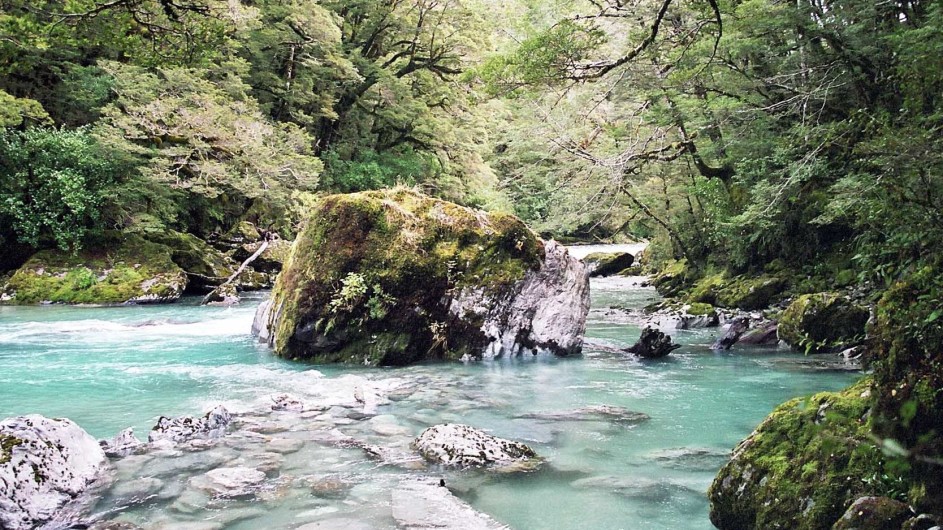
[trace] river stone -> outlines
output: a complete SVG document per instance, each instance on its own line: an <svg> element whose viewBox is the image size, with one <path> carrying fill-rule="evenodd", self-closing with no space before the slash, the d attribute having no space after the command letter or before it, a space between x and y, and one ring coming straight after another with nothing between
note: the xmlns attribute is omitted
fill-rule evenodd
<svg viewBox="0 0 943 530"><path fill-rule="evenodd" d="M260 305L253 328L277 355L293 359L377 365L404 365L427 359L457 359L545 351L560 355L579 354L589 306L589 284L585 265L556 243L543 241L514 216L470 209L404 189L326 196L314 207L275 286L270 302Z"/></svg>
<svg viewBox="0 0 943 530"><path fill-rule="evenodd" d="M136 438L132 428L128 428L121 432L110 440L100 440L99 443L107 456L114 458L122 458L141 451L145 448L145 444Z"/></svg>
<svg viewBox="0 0 943 530"><path fill-rule="evenodd" d="M193 439L218 437L223 435L233 418L223 406L217 406L201 418L186 417L173 418L161 417L149 434L148 440L152 443L160 441L184 442Z"/></svg>
<svg viewBox="0 0 943 530"><path fill-rule="evenodd" d="M739 340L740 344L757 345L763 345L776 344L779 340L777 332L778 330L778 323L774 321L770 321L762 324L755 328L748 330Z"/></svg>
<svg viewBox="0 0 943 530"><path fill-rule="evenodd" d="M305 410L305 404L297 397L287 394L280 394L272 398L273 402L271 406L272 410L277 411L282 411L301 412Z"/></svg>
<svg viewBox="0 0 943 530"><path fill-rule="evenodd" d="M252 494L266 478L266 474L256 469L245 467L226 467L215 469L201 476L191 479L191 484L221 497L242 497Z"/></svg>
<svg viewBox="0 0 943 530"><path fill-rule="evenodd" d="M104 452L95 439L68 419L49 419L37 414L6 419L0 422L0 528L15 530L34 528L53 518L61 508L88 488L99 475L107 461Z"/></svg>
<svg viewBox="0 0 943 530"><path fill-rule="evenodd" d="M143 477L125 481L120 481L112 487L109 492L112 497L116 499L114 503L119 504L139 503L159 493L165 484L159 479L151 477Z"/></svg>
<svg viewBox="0 0 943 530"><path fill-rule="evenodd" d="M750 317L746 316L737 316L730 323L725 326L724 334L711 346L712 350L728 350L741 339L741 336L748 330L750 322Z"/></svg>
<svg viewBox="0 0 943 530"><path fill-rule="evenodd" d="M466 530L494 530L507 528L484 514L477 511L456 497L436 480L407 480L400 483L392 492L392 514L400 527L408 530L435 529Z"/></svg>
<svg viewBox="0 0 943 530"><path fill-rule="evenodd" d="M296 530L375 530L374 526L365 522L347 518L335 518L331 519L326 519L319 521L302 525L296 528Z"/></svg>
<svg viewBox="0 0 943 530"><path fill-rule="evenodd" d="M478 467L493 464L509 464L516 461L536 459L537 455L531 448L521 443L496 437L485 432L462 424L445 424L431 427L422 432L414 442L416 448L424 458L430 462L459 467Z"/></svg>

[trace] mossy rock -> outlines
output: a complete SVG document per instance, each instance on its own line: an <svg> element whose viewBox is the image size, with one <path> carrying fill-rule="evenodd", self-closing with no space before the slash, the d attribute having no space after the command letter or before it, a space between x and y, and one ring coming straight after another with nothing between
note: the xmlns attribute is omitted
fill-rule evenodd
<svg viewBox="0 0 943 530"><path fill-rule="evenodd" d="M204 241L193 235L174 231L169 231L163 234L149 235L149 239L171 248L171 258L188 276L191 289L207 291L224 282L235 270L236 264L228 257Z"/></svg>
<svg viewBox="0 0 943 530"><path fill-rule="evenodd" d="M910 508L906 503L886 497L866 496L855 500L840 519L832 526L832 530L900 530L902 526L913 514Z"/></svg>
<svg viewBox="0 0 943 530"><path fill-rule="evenodd" d="M266 332L277 355L295 359L379 365L401 365L426 359L458 359L466 355L479 358L492 341L482 331L492 310L511 306L526 274L544 270L546 245L514 215L488 213L437 200L406 188L323 197L312 211L273 290ZM588 286L584 266L553 242L559 254L574 265L572 281L587 289L585 294L588 307ZM532 347L525 329L519 343Z"/></svg>
<svg viewBox="0 0 943 530"><path fill-rule="evenodd" d="M248 221L242 221L238 223L229 231L224 235L224 239L239 243L250 243L262 241L262 237L257 227L252 223Z"/></svg>
<svg viewBox="0 0 943 530"><path fill-rule="evenodd" d="M720 530L785 529L828 529L839 519L854 500L864 495L880 492L880 484L869 483L870 478L886 474L883 454L870 438L869 412L872 404L870 377L839 393L829 392L792 400L780 406L746 439L737 446L730 462L722 468L708 491L711 522Z"/></svg>
<svg viewBox="0 0 943 530"><path fill-rule="evenodd" d="M816 353L839 350L854 342L863 340L869 315L868 308L856 304L841 294L827 292L800 296L790 304L780 317L778 332L779 338L794 348L810 353Z"/></svg>
<svg viewBox="0 0 943 530"><path fill-rule="evenodd" d="M717 293L726 284L726 276L722 273L709 274L699 279L689 291L687 295L687 299L691 304L700 303L712 305L717 304Z"/></svg>
<svg viewBox="0 0 943 530"><path fill-rule="evenodd" d="M943 516L943 470L937 462L943 461L943 315L943 263L923 267L908 278L897 282L888 289L877 304L875 322L869 331L871 336L866 354L867 365L874 373L877 400L873 419L876 434L882 438L893 440L912 455L908 499L917 509Z"/></svg>
<svg viewBox="0 0 943 530"><path fill-rule="evenodd" d="M672 260L666 263L659 272L652 276L651 283L662 296L667 297L674 297L681 293L689 280L691 273L686 259L680 260Z"/></svg>
<svg viewBox="0 0 943 530"><path fill-rule="evenodd" d="M591 266L591 277L600 277L609 276L621 273L633 265L635 257L630 253L625 252L609 253L592 253L586 256L583 261Z"/></svg>
<svg viewBox="0 0 943 530"><path fill-rule="evenodd" d="M763 309L769 306L787 287L787 281L780 277L765 274L758 276L739 276L723 281L722 285L716 288L714 305L726 308L737 308L749 311Z"/></svg>
<svg viewBox="0 0 943 530"><path fill-rule="evenodd" d="M102 236L77 253L55 250L46 250L36 253L15 273L7 284L5 295L9 303L20 304L54 303L77 304L93 304L162 303L175 301L180 297L187 284L186 274L173 262L169 248L134 235L111 232Z"/></svg>

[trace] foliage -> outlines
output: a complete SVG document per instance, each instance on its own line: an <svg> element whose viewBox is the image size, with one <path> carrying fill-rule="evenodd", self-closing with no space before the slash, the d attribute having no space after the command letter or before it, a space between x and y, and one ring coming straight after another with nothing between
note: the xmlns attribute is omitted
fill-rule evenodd
<svg viewBox="0 0 943 530"><path fill-rule="evenodd" d="M114 63L103 63L115 82L116 101L103 110L104 118L95 130L103 142L125 152L133 153L144 162L141 176L144 182L162 187L179 196L176 215L168 216L171 207L157 204L135 209L135 215L146 215L166 223L178 221L186 228L200 234L231 225L252 200L268 203L273 212L260 221L263 226L286 227L284 216L293 191L310 191L315 188L322 165L311 153L312 139L296 125L273 123L264 116L248 93L248 88L234 72L173 68L147 69ZM229 66L237 70L241 65L237 62Z"/></svg>
<svg viewBox="0 0 943 530"><path fill-rule="evenodd" d="M0 129L0 220L14 232L18 240L34 246L51 243L64 250L79 248L87 232L102 228L107 220L101 213L103 205L110 200L107 192L121 177L122 172L127 169L120 159L103 146L86 130L32 128L21 132Z"/></svg>

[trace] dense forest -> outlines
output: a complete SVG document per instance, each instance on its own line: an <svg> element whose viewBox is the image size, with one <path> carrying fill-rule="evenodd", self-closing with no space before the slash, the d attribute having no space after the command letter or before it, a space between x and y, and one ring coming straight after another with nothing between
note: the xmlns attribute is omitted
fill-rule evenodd
<svg viewBox="0 0 943 530"><path fill-rule="evenodd" d="M516 215L541 235L563 241L651 241L642 261L663 294L696 303L752 309L812 293L841 292L872 308L864 359L873 376L865 437L884 449L867 467L873 492L940 512L943 447L943 35L943 3L930 0L513 0L1 0L0 5L0 247L0 281L41 249L75 254L118 232L157 242L171 231L206 240L237 230L245 222L292 240L306 212L324 195L406 186L466 206ZM759 280L776 287L757 307L729 294L739 288L753 293ZM810 338L802 346L810 353L826 346Z"/></svg>

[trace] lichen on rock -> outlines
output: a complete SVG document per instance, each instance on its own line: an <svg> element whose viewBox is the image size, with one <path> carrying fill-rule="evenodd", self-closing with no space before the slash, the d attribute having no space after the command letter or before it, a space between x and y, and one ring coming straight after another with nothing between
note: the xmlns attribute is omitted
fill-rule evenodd
<svg viewBox="0 0 943 530"><path fill-rule="evenodd" d="M519 462L539 463L536 453L529 447L522 443L493 436L483 431L466 425L456 424L445 424L431 427L422 432L416 439L413 445L425 459L433 463L463 468L496 465L507 465Z"/></svg>
<svg viewBox="0 0 943 530"><path fill-rule="evenodd" d="M5 292L8 303L21 304L55 303L78 304L139 304L173 302L181 296L187 284L187 275L172 261L170 248L134 235L110 232L77 253L58 250L43 250L33 255L8 281Z"/></svg>
<svg viewBox="0 0 943 530"><path fill-rule="evenodd" d="M70 420L46 418L37 414L6 419L0 422L0 529L17 530L38 527L54 518L58 510L88 488L95 481L106 462L105 455L96 440Z"/></svg>
<svg viewBox="0 0 943 530"><path fill-rule="evenodd" d="M563 356L580 352L588 304L588 282L585 266L555 242L543 242L516 217L470 209L401 188L390 190L324 197L311 213L276 284L270 304L261 306L254 328L277 354L288 358L377 365L402 365L425 359L457 359L524 351L548 350Z"/></svg>

